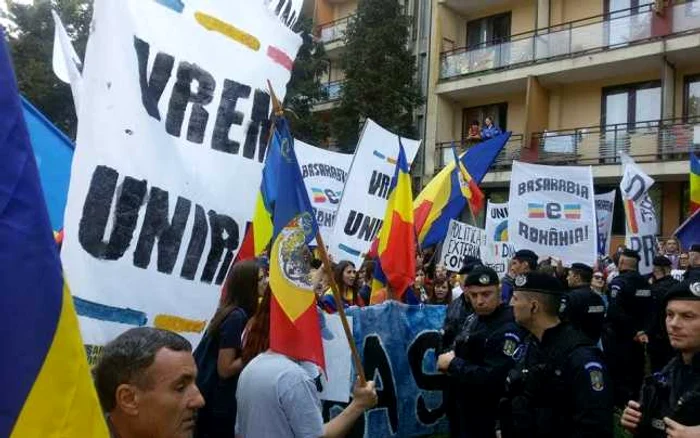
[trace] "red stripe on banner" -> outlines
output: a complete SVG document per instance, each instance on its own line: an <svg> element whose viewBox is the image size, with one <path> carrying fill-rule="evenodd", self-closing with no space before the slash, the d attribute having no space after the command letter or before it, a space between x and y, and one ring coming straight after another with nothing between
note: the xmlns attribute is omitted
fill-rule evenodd
<svg viewBox="0 0 700 438"><path fill-rule="evenodd" d="M286 68L287 70L291 71L293 64L293 60L284 52L280 49L273 46L268 46L267 54L272 60Z"/></svg>
<svg viewBox="0 0 700 438"><path fill-rule="evenodd" d="M271 309L270 320L270 349L295 359L309 361L315 363L325 370L325 361L321 336L319 314L316 304L312 305L293 322L289 320L273 293L270 302Z"/></svg>
<svg viewBox="0 0 700 438"><path fill-rule="evenodd" d="M632 233L638 233L638 224L636 218L636 214L633 200L629 199L631 200L626 200L627 210L626 208L627 215L627 219L631 229Z"/></svg>

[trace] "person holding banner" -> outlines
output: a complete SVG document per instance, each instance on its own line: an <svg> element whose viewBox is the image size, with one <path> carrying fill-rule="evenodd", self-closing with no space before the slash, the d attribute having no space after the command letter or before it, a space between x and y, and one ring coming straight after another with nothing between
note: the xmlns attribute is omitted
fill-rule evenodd
<svg viewBox="0 0 700 438"><path fill-rule="evenodd" d="M495 433L498 402L503 394L505 377L514 364L513 355L524 336L522 329L515 324L512 309L501 302L499 290L499 281L497 273L491 268L479 266L469 272L464 282L465 292L474 310L474 314L469 316L455 340L453 349L438 356L437 368L449 376L451 389L455 397L455 415L448 416L451 438L495 438Z"/></svg>
<svg viewBox="0 0 700 438"><path fill-rule="evenodd" d="M514 354L517 364L509 374L506 383L506 396L501 401L499 409L502 438L548 438L552 437L583 438L613 438L613 398L606 366L602 358L602 353L590 338L559 318L559 310L565 287L555 278L539 272L532 272L515 278L516 286L511 303L516 322L530 332L523 346Z"/></svg>

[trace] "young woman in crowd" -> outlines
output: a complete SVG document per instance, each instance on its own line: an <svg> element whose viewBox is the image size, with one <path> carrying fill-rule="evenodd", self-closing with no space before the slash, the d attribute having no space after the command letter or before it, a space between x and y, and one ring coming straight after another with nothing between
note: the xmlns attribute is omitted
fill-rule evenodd
<svg viewBox="0 0 700 438"><path fill-rule="evenodd" d="M365 305L367 305L370 303L372 283L375 266L375 262L372 260L366 260L363 264L358 274L359 282L359 294L360 298Z"/></svg>
<svg viewBox="0 0 700 438"><path fill-rule="evenodd" d="M425 285L425 274L423 268L418 268L416 271L414 283L413 287L413 291L415 295L419 299L421 303L428 303L430 299L427 289Z"/></svg>
<svg viewBox="0 0 700 438"><path fill-rule="evenodd" d="M334 279L339 289L340 294L344 307L356 305L361 307L365 305L358 292L357 283L357 275L355 265L349 261L345 260L339 262L334 269ZM332 289L328 289L322 297L322 305L325 310L330 313L336 313L337 309Z"/></svg>
<svg viewBox="0 0 700 438"><path fill-rule="evenodd" d="M198 413L195 437L202 438L234 437L236 412L236 389L238 377L243 367L242 354L242 335L249 318L256 312L259 295L260 270L258 265L253 259L237 263L231 268L219 306L212 319L203 338L194 354L198 367L197 385L205 399L206 405Z"/></svg>
<svg viewBox="0 0 700 438"><path fill-rule="evenodd" d="M252 359L269 348L270 311L271 291L269 286L265 288L259 307L256 313L248 322L245 328L242 339L243 348L241 358L244 366L248 364Z"/></svg>
<svg viewBox="0 0 700 438"><path fill-rule="evenodd" d="M606 291L606 282L604 273L600 271L595 271L592 277L591 284L591 289L595 292L601 296L605 304L606 310L608 305L608 297Z"/></svg>
<svg viewBox="0 0 700 438"><path fill-rule="evenodd" d="M433 292L430 300L430 304L439 304L446 305L450 304L452 295L448 281L443 279L437 279L433 281Z"/></svg>

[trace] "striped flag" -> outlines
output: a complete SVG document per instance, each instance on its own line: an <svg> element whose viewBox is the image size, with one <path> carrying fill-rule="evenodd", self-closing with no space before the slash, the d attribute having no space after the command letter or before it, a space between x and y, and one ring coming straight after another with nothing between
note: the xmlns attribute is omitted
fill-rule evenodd
<svg viewBox="0 0 700 438"><path fill-rule="evenodd" d="M690 210L691 214L700 208L700 159L695 153L691 153L690 156Z"/></svg>
<svg viewBox="0 0 700 438"><path fill-rule="evenodd" d="M485 196L479 187L477 182L473 179L460 159L457 153L454 142L452 144L452 150L454 158L455 167L456 167L455 171L458 175L459 186L464 198L466 198L474 220L484 206Z"/></svg>
<svg viewBox="0 0 700 438"><path fill-rule="evenodd" d="M5 39L0 27L0 157L0 304L0 349L3 358L0 362L0 385L4 392L0 400L0 437L108 437L108 432L91 378L71 296L63 281L60 261L52 232L35 161L23 116L18 92L5 46Z"/></svg>

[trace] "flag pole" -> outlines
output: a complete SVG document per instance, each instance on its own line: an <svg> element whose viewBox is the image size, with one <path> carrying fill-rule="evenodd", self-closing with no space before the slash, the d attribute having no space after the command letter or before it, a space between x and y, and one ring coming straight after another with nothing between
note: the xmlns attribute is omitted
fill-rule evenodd
<svg viewBox="0 0 700 438"><path fill-rule="evenodd" d="M354 365L361 385L366 385L366 379L364 370L355 341L349 326L338 287L334 278L329 257L321 234L317 231L316 236L317 248L319 252L325 273L328 277L333 294L339 316L348 342L350 347ZM268 85L272 102L274 115L279 118L284 114L282 105L276 96L270 81L268 80Z"/></svg>

